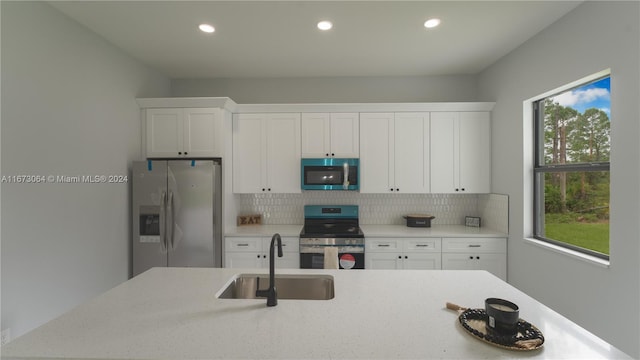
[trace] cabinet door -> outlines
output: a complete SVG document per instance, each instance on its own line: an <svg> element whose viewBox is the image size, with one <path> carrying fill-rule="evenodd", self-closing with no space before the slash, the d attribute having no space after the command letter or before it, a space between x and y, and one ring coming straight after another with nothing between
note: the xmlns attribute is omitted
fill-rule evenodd
<svg viewBox="0 0 640 360"><path fill-rule="evenodd" d="M183 155L190 157L216 157L221 156L220 146L219 141L216 141L218 135L221 130L221 115L219 109L205 109L193 108L191 109L184 109L183 138Z"/></svg>
<svg viewBox="0 0 640 360"><path fill-rule="evenodd" d="M474 257L472 254L450 253L442 253L442 270L476 270L476 264L474 261Z"/></svg>
<svg viewBox="0 0 640 360"><path fill-rule="evenodd" d="M225 267L230 268L265 268L264 260L262 255L258 253L246 252L225 252Z"/></svg>
<svg viewBox="0 0 640 360"><path fill-rule="evenodd" d="M288 113L286 114L268 114L267 119L266 132L267 130L266 151L267 185L268 191L278 193L301 193L300 174L301 143L300 130L300 114L296 113Z"/></svg>
<svg viewBox="0 0 640 360"><path fill-rule="evenodd" d="M331 145L330 136L330 119L331 115L328 113L303 113L301 116L301 153L303 158L323 158L331 156L330 149Z"/></svg>
<svg viewBox="0 0 640 360"><path fill-rule="evenodd" d="M465 112L460 113L459 126L459 190L468 193L490 193L490 172L491 168L490 157L490 114L487 112Z"/></svg>
<svg viewBox="0 0 640 360"><path fill-rule="evenodd" d="M402 261L400 253L388 253L365 253L365 269L382 269L389 270L402 269Z"/></svg>
<svg viewBox="0 0 640 360"><path fill-rule="evenodd" d="M281 237L283 250L283 253L294 253L299 254L299 237ZM268 237L265 245L263 245L263 247L265 251L269 251L270 245L271 237Z"/></svg>
<svg viewBox="0 0 640 360"><path fill-rule="evenodd" d="M490 272L503 280L507 280L506 271L506 254L480 253L469 253L465 254L461 253L442 253L442 270L485 270Z"/></svg>
<svg viewBox="0 0 640 360"><path fill-rule="evenodd" d="M403 269L428 270L437 270L441 269L441 257L439 253L427 254L429 253L405 253L403 256Z"/></svg>
<svg viewBox="0 0 640 360"><path fill-rule="evenodd" d="M146 109L146 147L147 157L177 157L183 148L183 109L162 108L164 109Z"/></svg>
<svg viewBox="0 0 640 360"><path fill-rule="evenodd" d="M330 156L338 158L359 158L359 113L332 113L330 116Z"/></svg>
<svg viewBox="0 0 640 360"><path fill-rule="evenodd" d="M394 122L393 161L393 173L395 191L402 193L429 193L429 113L396 113Z"/></svg>
<svg viewBox="0 0 640 360"><path fill-rule="evenodd" d="M278 271L277 269L300 269L300 257L299 253L283 253L283 257L277 257L275 265L276 267L276 272ZM268 255L266 261L265 259L266 265L264 266L268 267L269 262Z"/></svg>
<svg viewBox="0 0 640 360"><path fill-rule="evenodd" d="M498 254L489 253L483 254L476 255L476 269L485 270L490 272L505 281L507 280L506 254Z"/></svg>
<svg viewBox="0 0 640 360"><path fill-rule="evenodd" d="M264 115L256 114L234 114L233 121L233 189L234 193L260 193L266 186L266 171L265 167L266 157L266 138L263 129L265 122Z"/></svg>
<svg viewBox="0 0 640 360"><path fill-rule="evenodd" d="M430 183L431 193L454 193L457 185L457 169L458 165L456 144L458 140L455 130L456 128L459 114L456 112L432 112L430 122Z"/></svg>
<svg viewBox="0 0 640 360"><path fill-rule="evenodd" d="M361 180L360 193L389 193L392 186L389 178L390 174L391 154L389 134L393 123L394 113L361 113L360 118L360 174Z"/></svg>

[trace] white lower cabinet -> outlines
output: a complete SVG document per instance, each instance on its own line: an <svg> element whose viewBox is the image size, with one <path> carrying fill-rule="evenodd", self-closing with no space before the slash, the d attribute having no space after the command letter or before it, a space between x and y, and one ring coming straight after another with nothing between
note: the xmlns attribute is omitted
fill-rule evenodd
<svg viewBox="0 0 640 360"><path fill-rule="evenodd" d="M506 281L507 279L507 262L506 255L507 251L506 238L442 238L442 270L486 270Z"/></svg>
<svg viewBox="0 0 640 360"><path fill-rule="evenodd" d="M365 269L441 269L441 238L367 238L365 241Z"/></svg>
<svg viewBox="0 0 640 360"><path fill-rule="evenodd" d="M269 268L269 254L271 237L225 237L225 243L224 266L227 268ZM289 268L300 268L299 245L299 237L282 237L283 257L277 257L277 249L275 249L275 266L280 269Z"/></svg>

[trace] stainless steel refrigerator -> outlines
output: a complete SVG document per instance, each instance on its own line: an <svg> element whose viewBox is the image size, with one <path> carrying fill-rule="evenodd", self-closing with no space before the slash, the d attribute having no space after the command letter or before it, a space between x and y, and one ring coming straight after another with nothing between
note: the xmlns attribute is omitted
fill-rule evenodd
<svg viewBox="0 0 640 360"><path fill-rule="evenodd" d="M133 217L132 256L132 275L136 276L152 267L221 267L222 262L221 247L222 238L221 229L221 168L219 160L154 160L133 162L132 181L132 213Z"/></svg>

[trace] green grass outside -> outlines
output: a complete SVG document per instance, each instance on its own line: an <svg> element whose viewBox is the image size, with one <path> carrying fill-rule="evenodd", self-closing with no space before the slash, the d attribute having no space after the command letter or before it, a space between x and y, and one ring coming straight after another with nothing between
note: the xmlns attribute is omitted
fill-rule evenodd
<svg viewBox="0 0 640 360"><path fill-rule="evenodd" d="M556 223L550 222L548 218L545 224L545 237L551 239L560 241L609 255L609 222L589 223L578 222L562 223Z"/></svg>

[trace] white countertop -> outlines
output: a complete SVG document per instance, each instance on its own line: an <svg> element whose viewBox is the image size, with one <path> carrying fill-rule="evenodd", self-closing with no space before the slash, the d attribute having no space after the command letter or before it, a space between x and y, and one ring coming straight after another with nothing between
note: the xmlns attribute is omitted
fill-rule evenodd
<svg viewBox="0 0 640 360"><path fill-rule="evenodd" d="M402 225L362 225L361 223L360 227L365 235L365 238L370 237L506 237L509 235L491 229L480 227L470 227L462 225L433 225L427 228L423 227L409 227Z"/></svg>
<svg viewBox="0 0 640 360"><path fill-rule="evenodd" d="M2 347L2 359L40 358L93 359L225 359L233 358L292 359L397 359L404 358L497 359L516 358L539 359L630 359L626 355L582 328L487 272L481 271L369 270L365 271L276 269L277 273L303 274L318 273L333 275L335 279L335 298L330 300L279 300L278 306L267 308L265 299L217 299L216 294L238 273L265 273L265 270L247 269L154 268L90 301ZM457 313L444 308L447 301L470 307L482 307L486 297L505 298L519 304L521 317L535 325L543 332L546 340L542 349L526 353L507 350L489 345L468 335L457 322Z"/></svg>
<svg viewBox="0 0 640 360"><path fill-rule="evenodd" d="M508 235L491 229L480 227L469 227L462 225L433 225L429 228L409 227L402 225L359 225L365 235L365 238L370 237L507 237ZM241 226L229 229L225 232L225 236L233 237L248 236L271 236L277 232L282 236L299 236L303 226L304 225L253 225Z"/></svg>
<svg viewBox="0 0 640 360"><path fill-rule="evenodd" d="M303 225L251 225L239 226L225 230L225 236L230 237L255 236L272 236L273 234L278 233L282 236L293 236L298 237L302 229Z"/></svg>

